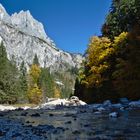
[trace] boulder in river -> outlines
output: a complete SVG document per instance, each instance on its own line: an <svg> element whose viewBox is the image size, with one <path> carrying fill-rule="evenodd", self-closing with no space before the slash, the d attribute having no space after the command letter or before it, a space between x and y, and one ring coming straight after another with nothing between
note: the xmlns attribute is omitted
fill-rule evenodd
<svg viewBox="0 0 140 140"><path fill-rule="evenodd" d="M131 101L129 104L130 107L140 107L140 100L136 101Z"/></svg>
<svg viewBox="0 0 140 140"><path fill-rule="evenodd" d="M112 105L111 101L109 100L107 100L103 102L103 106L106 107L111 107Z"/></svg>

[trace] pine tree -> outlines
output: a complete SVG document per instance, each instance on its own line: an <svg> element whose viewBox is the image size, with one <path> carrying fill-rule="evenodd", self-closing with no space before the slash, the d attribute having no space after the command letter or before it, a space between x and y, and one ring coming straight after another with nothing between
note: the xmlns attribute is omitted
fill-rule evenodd
<svg viewBox="0 0 140 140"><path fill-rule="evenodd" d="M38 65L40 65L38 59L37 55L36 53L33 60L33 64L40 66Z"/></svg>
<svg viewBox="0 0 140 140"><path fill-rule="evenodd" d="M0 102L3 103L13 103L17 102L19 95L19 88L20 90L19 83L19 76L18 69L17 69L15 64L13 64L7 59L7 55L6 50L3 44L3 42L0 46Z"/></svg>
<svg viewBox="0 0 140 140"><path fill-rule="evenodd" d="M50 97L54 97L54 85L55 85L53 77L50 73L48 69L46 68L42 68L41 71L39 79L39 85L43 93L44 99L47 97L45 96Z"/></svg>
<svg viewBox="0 0 140 140"><path fill-rule="evenodd" d="M19 102L26 102L27 98L26 98L28 86L27 79L27 71L24 61L21 63L20 70L19 82L20 86L20 97Z"/></svg>

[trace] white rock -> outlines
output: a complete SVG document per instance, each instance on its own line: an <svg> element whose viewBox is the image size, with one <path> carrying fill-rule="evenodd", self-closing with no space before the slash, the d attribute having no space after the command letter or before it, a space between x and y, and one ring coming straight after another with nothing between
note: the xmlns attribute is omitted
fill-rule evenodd
<svg viewBox="0 0 140 140"><path fill-rule="evenodd" d="M71 99L69 100L75 101L79 101L79 98L77 96L73 96L69 98Z"/></svg>
<svg viewBox="0 0 140 140"><path fill-rule="evenodd" d="M25 106L20 108L24 109L22 110L32 109L28 106Z"/></svg>
<svg viewBox="0 0 140 140"><path fill-rule="evenodd" d="M0 105L0 111L11 110L13 110L18 109L16 107L4 105Z"/></svg>
<svg viewBox="0 0 140 140"><path fill-rule="evenodd" d="M105 108L101 107L100 107L96 109L100 112L105 111Z"/></svg>
<svg viewBox="0 0 140 140"><path fill-rule="evenodd" d="M75 101L71 102L73 101L66 99L57 99L50 101L41 105L38 107L37 108L37 109L41 108L46 109L56 109L54 108L58 105L67 106L73 106L82 105L86 105L86 103L80 100L78 101L80 102L73 102Z"/></svg>
<svg viewBox="0 0 140 140"><path fill-rule="evenodd" d="M138 101L133 101L129 103L129 106L132 107L140 107L140 100Z"/></svg>
<svg viewBox="0 0 140 140"><path fill-rule="evenodd" d="M80 105L84 105L83 106L88 104L80 100L79 101Z"/></svg>
<svg viewBox="0 0 140 140"><path fill-rule="evenodd" d="M100 115L102 113L99 111L94 112L95 115Z"/></svg>
<svg viewBox="0 0 140 140"><path fill-rule="evenodd" d="M68 101L65 99L56 99L58 100L51 101L44 104L43 105L43 106L52 105L56 106L57 105L65 105Z"/></svg>
<svg viewBox="0 0 140 140"><path fill-rule="evenodd" d="M112 107L117 108L121 108L122 106L122 104L118 103L116 104L112 104Z"/></svg>
<svg viewBox="0 0 140 140"><path fill-rule="evenodd" d="M109 117L116 118L118 117L118 113L117 112L113 112L109 114Z"/></svg>
<svg viewBox="0 0 140 140"><path fill-rule="evenodd" d="M103 102L103 106L108 107L110 107L112 104L110 100L107 100Z"/></svg>
<svg viewBox="0 0 140 140"><path fill-rule="evenodd" d="M124 111L124 107L121 107L120 110L123 111Z"/></svg>

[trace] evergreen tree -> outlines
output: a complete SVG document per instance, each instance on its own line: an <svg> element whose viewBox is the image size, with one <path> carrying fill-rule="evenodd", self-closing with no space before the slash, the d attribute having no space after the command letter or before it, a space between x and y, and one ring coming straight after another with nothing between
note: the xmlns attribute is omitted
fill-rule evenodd
<svg viewBox="0 0 140 140"><path fill-rule="evenodd" d="M40 65L38 59L37 55L36 53L33 60L33 64L40 66L38 65Z"/></svg>
<svg viewBox="0 0 140 140"><path fill-rule="evenodd" d="M27 71L24 61L21 63L20 70L19 82L20 86L20 97L19 102L26 102L27 98L26 99L27 95L28 84L27 81Z"/></svg>
<svg viewBox="0 0 140 140"><path fill-rule="evenodd" d="M54 87L55 85L53 77L50 73L48 69L47 68L43 68L42 67L41 72L39 79L39 85L42 90L44 98L45 100L46 96L49 97L54 97Z"/></svg>
<svg viewBox="0 0 140 140"><path fill-rule="evenodd" d="M17 102L19 95L19 88L20 90L19 83L19 75L18 70L15 65L10 62L7 58L7 55L6 50L3 44L3 42L0 46L0 102L3 103L13 103Z"/></svg>
<svg viewBox="0 0 140 140"><path fill-rule="evenodd" d="M140 34L140 26L136 26L131 33L123 33L115 39L114 44L115 49L116 47L116 62L115 69L112 75L113 79L113 83L115 88L121 97L128 97L128 98L133 100L138 99L140 98L140 86L139 88L140 82L140 50L139 52L140 40L139 38Z"/></svg>
<svg viewBox="0 0 140 140"><path fill-rule="evenodd" d="M107 16L106 20L102 28L103 37L104 36L111 38L113 40L114 37L117 36L123 32L130 32L136 24L140 24L140 1L138 0L113 0L110 12Z"/></svg>

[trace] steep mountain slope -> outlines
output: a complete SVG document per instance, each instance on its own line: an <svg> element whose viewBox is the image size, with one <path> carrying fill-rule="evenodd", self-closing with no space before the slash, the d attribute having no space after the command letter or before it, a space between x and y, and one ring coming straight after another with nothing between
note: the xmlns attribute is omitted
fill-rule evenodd
<svg viewBox="0 0 140 140"><path fill-rule="evenodd" d="M46 34L44 30L44 28L42 24L33 18L29 11L24 12L24 11L19 12L18 14L16 13L11 16L9 16L1 4L0 7L0 35L3 40L4 44L5 44L9 59L13 59L14 58L18 66L20 65L23 60L25 62L27 67L31 64L35 55L36 54L37 54L41 67L50 67L51 70L64 70L68 69L72 67L79 67L81 62L82 62L82 56L77 54L75 55L65 52L59 49L57 49L55 44Z"/></svg>
<svg viewBox="0 0 140 140"><path fill-rule="evenodd" d="M19 67L24 60L27 70L31 64L32 64L34 56L37 55L39 62L41 67L46 67L50 69L50 71L57 81L56 84L60 82L64 83L64 85L63 86L59 84L58 84L64 92L70 92L66 94L71 93L74 85L75 80L75 76L72 74L73 70L74 70L80 67L82 62L83 58L80 54L71 54L62 50L58 49L55 44L46 34L43 25L39 22L33 18L29 11L22 11L18 13L16 13L11 16L9 16L3 6L0 3L0 37L1 37L6 48L7 53L8 57L9 60L13 60L15 61L17 66Z"/></svg>

